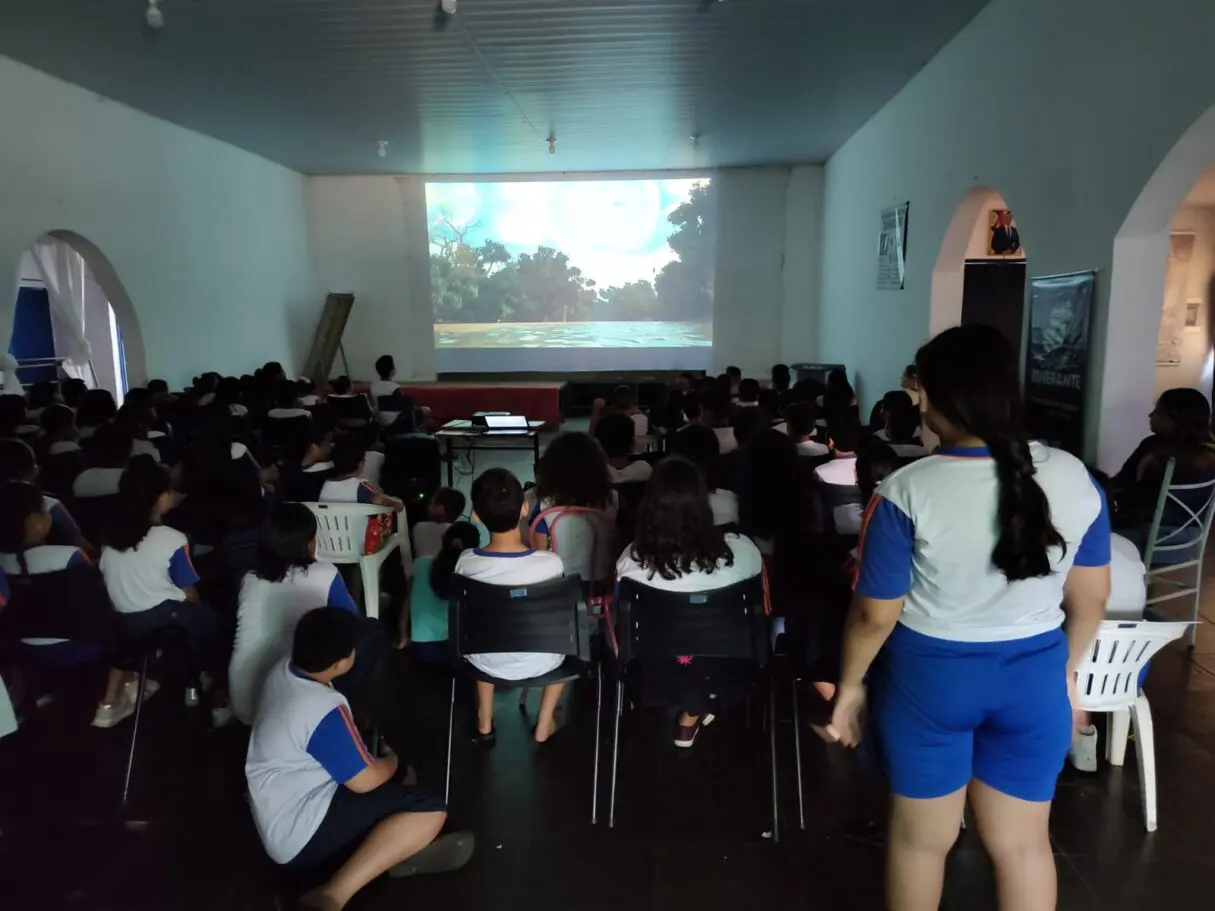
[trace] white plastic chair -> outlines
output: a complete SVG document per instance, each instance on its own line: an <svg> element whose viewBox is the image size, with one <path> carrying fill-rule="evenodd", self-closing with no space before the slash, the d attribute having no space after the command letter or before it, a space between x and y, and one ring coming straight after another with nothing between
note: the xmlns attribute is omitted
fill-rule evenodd
<svg viewBox="0 0 1215 911"><path fill-rule="evenodd" d="M389 507L355 503L325 503L305 503L316 517L318 522L316 558L339 564L356 564L360 566L364 607L367 616L375 618L379 616L379 575L381 566L395 551L403 555L408 547L408 538L404 531L404 515L397 523L397 530L376 553L364 554L365 537L369 516L393 513Z"/></svg>
<svg viewBox="0 0 1215 911"><path fill-rule="evenodd" d="M1149 703L1139 686L1141 672L1151 658L1166 645L1182 637L1193 624L1186 622L1131 622L1103 621L1087 657L1077 670L1077 688L1081 708L1090 712L1107 712L1110 716L1107 729L1106 758L1114 766L1123 766L1131 724L1135 728L1138 765L1146 829L1150 832L1157 829L1156 775L1153 726Z"/></svg>
<svg viewBox="0 0 1215 911"><path fill-rule="evenodd" d="M1157 593L1151 595L1146 603L1148 607L1186 596L1191 599L1190 647L1196 646L1202 578L1202 564L1215 510L1215 479L1199 483L1182 485L1173 483L1175 460L1169 459L1162 481L1160 492L1144 552L1148 585L1155 583ZM1179 526L1161 526L1167 506L1174 516L1185 517ZM1167 577L1178 570L1193 570L1192 583Z"/></svg>

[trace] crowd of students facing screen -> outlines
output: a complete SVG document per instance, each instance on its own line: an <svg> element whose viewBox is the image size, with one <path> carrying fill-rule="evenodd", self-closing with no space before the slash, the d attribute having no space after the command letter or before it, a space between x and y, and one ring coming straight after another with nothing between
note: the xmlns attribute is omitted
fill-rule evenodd
<svg viewBox="0 0 1215 911"><path fill-rule="evenodd" d="M802 662L831 719L817 729L825 740L853 747L868 727L877 738L893 794L889 847L889 905L909 911L938 906L945 863L968 801L994 864L1001 909L1053 909L1056 879L1046 825L1056 780L1070 748L1077 768L1095 768L1095 731L1073 708L1072 672L1105 614L1138 620L1145 602L1141 549L1168 459L1181 483L1215 477L1210 407L1195 389L1166 391L1151 417L1151 433L1112 479L1026 436L1015 355L997 331L973 326L947 330L920 348L899 389L884 394L863 422L846 373L796 382L781 364L762 383L731 367L719 377L679 376L661 404L643 411L629 386L595 402L588 432L562 432L549 443L527 488L505 468L489 468L473 480L470 502L454 488L434 490L401 558L385 563L385 607L374 620L360 611L337 567L316 558L317 519L304 501L373 503L406 521L405 504L378 487L384 437L428 430L425 403L394 402L393 359L381 357L369 400L344 376L324 385L289 378L276 362L242 378L205 374L180 394L155 381L127 393L123 404L75 379L20 388L9 368L0 400L0 609L20 579L56 573L99 574L112 614L73 613L71 637L26 637L25 651L110 666L92 724L112 728L132 713L139 689L129 646L166 627L184 633L186 678L199 681L217 727L237 719L252 728L246 771L252 813L268 855L277 863L301 870L341 864L335 874L300 899L303 909L340 909L374 877L455 870L473 855L472 834L445 831L445 806L386 745L373 754L359 731L374 725L383 665L400 648L415 663L449 664L447 607L457 575L501 586L525 586L574 572L608 594L621 579L675 592L701 592L764 576L774 647ZM746 681L728 661L687 656L643 668L648 695L673 709L675 747L691 749L722 709L742 698ZM564 656L541 654L467 655L476 668L503 680L527 680L557 668ZM562 684L544 687L532 737L543 745L563 728ZM472 742L488 748L495 742L493 685L477 682ZM303 431L275 446L282 420Z"/></svg>

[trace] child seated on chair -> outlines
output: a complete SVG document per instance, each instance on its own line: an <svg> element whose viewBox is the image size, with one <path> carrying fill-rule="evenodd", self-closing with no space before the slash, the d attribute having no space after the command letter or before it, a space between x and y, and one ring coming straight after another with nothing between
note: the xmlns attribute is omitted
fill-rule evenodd
<svg viewBox="0 0 1215 911"><path fill-rule="evenodd" d="M921 416L918 407L903 390L895 390L884 397L882 406L883 428L875 433L874 438L889 445L899 457L908 459L921 458L929 453L922 443Z"/></svg>
<svg viewBox="0 0 1215 911"><path fill-rule="evenodd" d="M857 482L855 469L856 453L861 441L861 427L859 419L851 409L838 409L828 414L828 444L832 457L831 461L817 467L814 472L820 482L837 487L855 487Z"/></svg>
<svg viewBox="0 0 1215 911"><path fill-rule="evenodd" d="M266 412L267 418L276 420L303 417L311 417L311 413L299 403L299 385L289 380L283 379L276 384L274 396L275 400L275 406Z"/></svg>
<svg viewBox="0 0 1215 911"><path fill-rule="evenodd" d="M461 551L455 570L455 574L493 585L516 586L538 583L561 577L564 573L563 562L558 555L528 548L523 543L519 523L528 513L522 487L515 475L505 469L494 468L481 473L472 486L474 519L484 525L490 533L489 545ZM467 660L483 673L507 680L524 680L550 673L562 665L565 656L545 653L504 653L467 656ZM475 743L489 745L495 740L493 720L494 684L478 681L476 685L477 699L477 724L472 738ZM556 731L555 711L564 686L559 683L544 687L534 738L539 744L547 741Z"/></svg>
<svg viewBox="0 0 1215 911"><path fill-rule="evenodd" d="M451 487L442 487L435 491L428 504L427 519L419 522L413 527L413 551L415 559L438 556L443 546L443 539L449 527L463 516L466 506L466 499L463 493Z"/></svg>
<svg viewBox="0 0 1215 911"><path fill-rule="evenodd" d="M480 530L470 522L456 521L446 528L440 542L440 549L436 554L419 556L415 563L413 580L411 588L409 613L412 625L411 650L414 659L429 664L450 665L448 612L452 588L452 580L457 562L464 551L476 548L480 543Z"/></svg>
<svg viewBox="0 0 1215 911"><path fill-rule="evenodd" d="M90 466L80 473L73 483L72 493L77 499L117 495L120 480L129 460L133 441L129 432L116 422L110 422L96 429L89 451Z"/></svg>
<svg viewBox="0 0 1215 911"><path fill-rule="evenodd" d="M323 484L319 498L320 502L338 502L371 504L390 508L399 513L404 512L405 506L400 500L386 495L365 478L365 466L367 451L361 440L356 435L341 437L332 447L333 476Z"/></svg>
<svg viewBox="0 0 1215 911"><path fill-rule="evenodd" d="M612 392L610 406L601 398L594 400L588 432L594 435L599 422L607 413L618 413L628 416L634 426L634 437L644 439L650 432L648 416L637 406L634 390L628 385L619 385ZM644 444L638 450L635 443L635 451L644 451Z"/></svg>
<svg viewBox="0 0 1215 911"><path fill-rule="evenodd" d="M76 546L49 544L54 518L38 488L31 484L13 481L0 482L0 576L12 578L53 573L79 566L93 566L87 553ZM138 682L119 669L111 667L103 696L96 709L93 726L105 728L113 726L133 712ZM80 617L83 626L91 629L97 635L79 639L45 638L25 640L26 645L40 650L64 652L86 649L105 649L108 645L106 631L110 624L108 603L104 615L94 618ZM155 692L155 688L145 688L145 700Z"/></svg>
<svg viewBox="0 0 1215 911"><path fill-rule="evenodd" d="M42 411L41 422L46 455L53 456L82 452L79 444L74 412L64 404L52 404Z"/></svg>
<svg viewBox="0 0 1215 911"><path fill-rule="evenodd" d="M342 864L326 882L302 896L296 907L302 911L341 911L365 885L386 872L392 877L456 870L470 859L475 841L469 833L440 834L447 818L443 798L404 780L406 773L393 752L374 758L356 729L347 700L332 685L355 666L358 617L340 608L320 607L303 615L295 628L290 655L274 664L262 688L245 764L249 796L258 832L269 858L293 871L332 870L336 863Z"/></svg>
<svg viewBox="0 0 1215 911"><path fill-rule="evenodd" d="M614 540L619 503L618 495L609 482L608 464L602 448L588 434L573 432L561 434L549 444L536 469L537 482L535 492L537 501L531 545L539 550L558 550L551 540L552 529L563 508L594 510L596 515L580 516L583 522L569 522L569 536L562 542L563 561L568 571L582 575L584 582L606 579L610 573L612 559L617 548ZM545 512L549 513L536 523L535 517Z"/></svg>
<svg viewBox="0 0 1215 911"><path fill-rule="evenodd" d="M861 447L855 462L857 483L860 493L860 501L837 505L833 508L833 516L836 532L843 537L852 538L859 536L862 527L865 508L872 498L878 485L900 467L900 459L891 446L874 440Z"/></svg>
<svg viewBox="0 0 1215 911"><path fill-rule="evenodd" d="M720 469L719 439L711 428L697 425L690 425L682 431L671 438L668 445L668 454L681 456L697 466L706 484L708 501L712 512L715 526L736 526L739 520L739 503L736 491L716 487Z"/></svg>
<svg viewBox="0 0 1215 911"><path fill-rule="evenodd" d="M602 416L595 430L595 437L606 453L608 476L612 484L647 481L652 473L652 466L644 460L633 460L635 445L635 426L632 418L622 413L611 412Z"/></svg>
<svg viewBox="0 0 1215 911"><path fill-rule="evenodd" d="M38 487L39 471L32 449L22 441L13 439L0 440L0 482L11 481L25 483L39 490L52 523L49 539L49 543L60 545L69 545L89 553L95 553L93 546L85 539L75 521L61 502L55 498L43 495Z"/></svg>
<svg viewBox="0 0 1215 911"><path fill-rule="evenodd" d="M814 438L816 434L816 415L814 406L808 402L800 402L789 405L786 411L786 431L797 447L798 456L812 457L826 456L829 451L828 447Z"/></svg>

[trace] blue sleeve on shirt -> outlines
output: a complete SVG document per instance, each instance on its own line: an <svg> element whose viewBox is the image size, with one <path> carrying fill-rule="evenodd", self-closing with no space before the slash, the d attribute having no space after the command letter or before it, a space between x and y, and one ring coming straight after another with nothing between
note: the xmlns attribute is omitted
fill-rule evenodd
<svg viewBox="0 0 1215 911"><path fill-rule="evenodd" d="M1097 567L1109 565L1111 561L1111 525L1107 499L1102 487L1094 481L1094 485L1100 498L1100 511L1081 540L1075 555L1074 565L1079 566Z"/></svg>
<svg viewBox="0 0 1215 911"><path fill-rule="evenodd" d="M343 608L357 615L358 609L349 592L340 573L335 572L333 580L329 588L327 599L327 606Z"/></svg>
<svg viewBox="0 0 1215 911"><path fill-rule="evenodd" d="M88 566L92 565L92 561L81 551L78 548L67 561L66 567Z"/></svg>
<svg viewBox="0 0 1215 911"><path fill-rule="evenodd" d="M914 525L910 517L888 499L878 493L867 509L862 523L858 556L859 570L855 590L858 595L878 600L894 600L905 596L910 586L914 548Z"/></svg>
<svg viewBox="0 0 1215 911"><path fill-rule="evenodd" d="M169 568L169 576L174 585L183 589L197 585L199 577L192 564L189 554L188 545L183 545L174 552L170 559Z"/></svg>
<svg viewBox="0 0 1215 911"><path fill-rule="evenodd" d="M79 528L70 514L62 503L57 503L49 510L52 522L52 530L60 540L70 543L74 543L80 535Z"/></svg>
<svg viewBox="0 0 1215 911"><path fill-rule="evenodd" d="M315 728L306 747L307 751L337 782L344 784L374 763L354 725L352 719L345 707L339 706L330 711Z"/></svg>
<svg viewBox="0 0 1215 911"><path fill-rule="evenodd" d="M357 502L363 504L373 504L377 493L366 481L360 481L357 490Z"/></svg>

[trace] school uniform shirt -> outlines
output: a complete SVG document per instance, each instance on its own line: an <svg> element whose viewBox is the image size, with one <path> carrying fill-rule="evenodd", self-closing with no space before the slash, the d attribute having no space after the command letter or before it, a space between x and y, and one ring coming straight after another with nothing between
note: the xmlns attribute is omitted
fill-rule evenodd
<svg viewBox="0 0 1215 911"><path fill-rule="evenodd" d="M608 472L610 483L615 484L648 481L653 472L653 466L642 459L631 463L624 467L619 469L609 465Z"/></svg>
<svg viewBox="0 0 1215 911"><path fill-rule="evenodd" d="M738 444L732 427L719 427L714 429L714 433L717 435L719 443L719 454L724 455L738 449Z"/></svg>
<svg viewBox="0 0 1215 911"><path fill-rule="evenodd" d="M154 443L149 440L136 439L132 441L132 446L130 454L131 458L142 455L149 455L159 462L160 460L160 453Z"/></svg>
<svg viewBox="0 0 1215 911"><path fill-rule="evenodd" d="M413 539L413 552L416 558L437 556L442 549L443 538L452 523L439 523L428 521L417 522L412 531ZM422 571L415 566L418 572Z"/></svg>
<svg viewBox="0 0 1215 911"><path fill-rule="evenodd" d="M564 575L563 560L557 554L531 550L514 553L499 553L477 548L462 552L455 567L455 573L484 583L501 586L522 586L555 579ZM521 680L543 675L557 669L563 662L565 656L546 653L500 653L467 655L467 661L483 672L506 680Z"/></svg>
<svg viewBox="0 0 1215 911"><path fill-rule="evenodd" d="M319 404L320 402L319 396L313 394L300 397L299 403L306 408L313 407Z"/></svg>
<svg viewBox="0 0 1215 911"><path fill-rule="evenodd" d="M714 525L719 526L733 524L737 524L739 520L739 504L737 495L734 491L723 489L713 489L708 492L709 504L713 514Z"/></svg>
<svg viewBox="0 0 1215 911"><path fill-rule="evenodd" d="M70 544L74 547L80 536L80 532L77 524L64 505L57 499L43 495L44 507L51 517L52 525L51 536L57 544Z"/></svg>
<svg viewBox="0 0 1215 911"><path fill-rule="evenodd" d="M22 571L21 562L17 554L0 553L0 578L27 575L37 575L57 572L73 567L91 565L91 561L85 553L75 546L43 544L26 549L22 555L27 568L27 572ZM59 644L68 641L62 638L50 638L38 637L22 639L25 644L39 646ZM0 600L0 608L8 600L7 590Z"/></svg>
<svg viewBox="0 0 1215 911"><path fill-rule="evenodd" d="M1130 540L1118 534L1112 534L1110 567L1111 577L1111 591L1107 606L1107 620L1137 621L1142 619L1146 607L1147 593L1144 564L1137 548Z"/></svg>
<svg viewBox="0 0 1215 911"><path fill-rule="evenodd" d="M229 667L229 687L232 706L237 718L252 725L263 682L275 662L289 655L296 625L305 613L322 606L340 607L357 614L358 610L336 566L331 563L317 561L302 567L292 567L282 581L270 582L250 573L243 578L239 596L236 635Z"/></svg>
<svg viewBox="0 0 1215 911"><path fill-rule="evenodd" d="M263 686L246 757L245 771L255 823L266 852L276 863L285 864L295 858L317 832L338 788L375 763L357 731L346 699L330 685L314 681L284 658L272 667Z"/></svg>
<svg viewBox="0 0 1215 911"><path fill-rule="evenodd" d="M449 600L440 597L431 586L430 577L434 556L428 555L417 558L414 566L415 574L410 593L410 609L411 641L420 643L448 641L449 636Z"/></svg>
<svg viewBox="0 0 1215 911"><path fill-rule="evenodd" d="M190 557L188 540L184 534L168 526L158 525L152 527L136 547L123 551L107 546L102 551L100 566L114 609L120 613L135 613L152 609L166 602L186 600L184 589L197 585L199 578Z"/></svg>
<svg viewBox="0 0 1215 911"><path fill-rule="evenodd" d="M320 502L332 502L372 504L379 492L376 487L364 479L360 478L348 478L346 479L331 479L324 482L319 498Z"/></svg>
<svg viewBox="0 0 1215 911"><path fill-rule="evenodd" d="M374 410L377 406L379 397L397 395L400 387L394 380L378 380L371 383L370 388L371 400Z"/></svg>
<svg viewBox="0 0 1215 911"><path fill-rule="evenodd" d="M815 475L822 483L842 487L855 487L857 483L855 466L856 456L852 454L838 455L829 462L815 467Z"/></svg>
<svg viewBox="0 0 1215 911"><path fill-rule="evenodd" d="M763 560L759 548L747 537L734 533L726 535L725 540L733 556L733 565L726 565L724 560L718 562L713 570L707 572L701 569L679 575L674 579L666 579L641 564L633 555L631 546L620 555L616 565L617 580L632 579L652 588L677 592L692 592L707 591L725 587L758 575L763 571Z"/></svg>
<svg viewBox="0 0 1215 911"><path fill-rule="evenodd" d="M311 417L310 412L303 408L274 408L267 411L267 417L274 419L285 419L303 417Z"/></svg>
<svg viewBox="0 0 1215 911"><path fill-rule="evenodd" d="M117 495L124 468L110 468L94 467L86 469L79 474L73 482L72 493L77 498L87 498Z"/></svg>
<svg viewBox="0 0 1215 911"><path fill-rule="evenodd" d="M796 449L799 456L812 457L820 457L828 454L829 450L827 446L819 442L808 439L796 443Z"/></svg>
<svg viewBox="0 0 1215 911"><path fill-rule="evenodd" d="M995 464L985 448L945 448L888 476L867 508L860 539L857 595L882 600L905 599L899 622L920 635L959 642L1002 642L1032 637L1058 629L1064 620L1061 607L1065 577L1072 566L1105 566L1111 562L1111 538L1107 503L1082 462L1067 453L1033 442L1030 448L1038 482L1049 501L1051 520L1067 546L1050 550L1051 575L1009 582L990 560L999 536L998 513L999 486Z"/></svg>
<svg viewBox="0 0 1215 911"><path fill-rule="evenodd" d="M48 449L48 455L58 455L73 452L82 452L81 448L78 442L71 440L56 441L51 443Z"/></svg>
<svg viewBox="0 0 1215 911"><path fill-rule="evenodd" d="M864 507L859 503L847 503L833 507L833 520L837 534L845 536L854 536L859 535L863 521Z"/></svg>
<svg viewBox="0 0 1215 911"><path fill-rule="evenodd" d="M928 450L924 446L912 443L887 443L891 450L900 458L921 458L928 455Z"/></svg>

